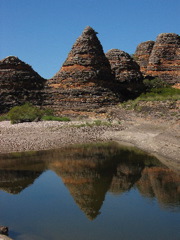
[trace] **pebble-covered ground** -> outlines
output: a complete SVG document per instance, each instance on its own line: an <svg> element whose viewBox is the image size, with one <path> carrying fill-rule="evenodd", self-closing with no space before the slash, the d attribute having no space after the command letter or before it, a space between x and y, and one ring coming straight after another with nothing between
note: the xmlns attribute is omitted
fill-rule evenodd
<svg viewBox="0 0 180 240"><path fill-rule="evenodd" d="M107 131L121 131L124 127L117 123L117 124L102 123L100 126L96 126L93 122L86 124L86 122L77 121L66 122L46 121L26 123L12 124L8 121L0 122L0 153L12 152L17 151L23 151L38 150L58 148L69 145L73 144L91 142L109 140L108 137L102 137L103 133Z"/></svg>

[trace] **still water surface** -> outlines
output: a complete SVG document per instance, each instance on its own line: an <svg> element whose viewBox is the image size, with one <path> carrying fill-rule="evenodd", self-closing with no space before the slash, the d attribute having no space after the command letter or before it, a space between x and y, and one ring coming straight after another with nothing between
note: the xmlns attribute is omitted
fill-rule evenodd
<svg viewBox="0 0 180 240"><path fill-rule="evenodd" d="M0 225L8 225L10 230L9 236L17 240L101 240L121 240L180 240L180 177L179 173L165 166L155 158L135 149L122 147L114 143L107 143L105 144L91 144L56 150L27 153L20 153L4 155L0 155Z"/></svg>

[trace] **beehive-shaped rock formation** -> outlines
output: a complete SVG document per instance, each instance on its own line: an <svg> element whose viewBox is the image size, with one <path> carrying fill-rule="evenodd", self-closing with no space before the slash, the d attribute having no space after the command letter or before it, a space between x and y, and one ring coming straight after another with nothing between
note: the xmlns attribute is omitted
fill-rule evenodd
<svg viewBox="0 0 180 240"><path fill-rule="evenodd" d="M30 102L36 105L41 105L43 97L41 92L44 87L45 81L38 73L33 70L31 66L22 61L18 58L14 56L10 56L0 61L0 113L9 110L12 106L20 105L26 102Z"/></svg>
<svg viewBox="0 0 180 240"><path fill-rule="evenodd" d="M139 64L140 68L140 70L145 76L147 71L147 66L149 62L150 55L151 53L155 42L153 41L145 41L147 42L143 42L138 45L135 52L134 57L135 61Z"/></svg>
<svg viewBox="0 0 180 240"><path fill-rule="evenodd" d="M119 97L116 86L115 87L113 83L114 81L109 62L105 55L103 51L102 46L96 35L97 33L90 27L86 27L81 36L77 39L61 69L53 78L48 81L48 91L53 94L49 94L53 97L47 101L47 105L52 104L57 111L62 112L79 112L92 111L101 107L113 105L119 101Z"/></svg>
<svg viewBox="0 0 180 240"><path fill-rule="evenodd" d="M154 45L150 56L146 74L147 75L161 78L163 80L171 84L177 83L180 82L180 36L174 33L163 33L158 36Z"/></svg>
<svg viewBox="0 0 180 240"><path fill-rule="evenodd" d="M139 65L135 62L131 56L127 53L118 49L111 49L106 53L106 57L107 57L110 63L112 71L114 75L116 80L122 83L126 83L137 82L141 80L142 78L142 74L141 74Z"/></svg>
<svg viewBox="0 0 180 240"><path fill-rule="evenodd" d="M57 83L62 82L64 87L64 85L68 86L72 84L75 86L80 84L81 81L83 83L91 80L96 81L105 80L109 81L112 79L110 67L109 63L104 54L102 46L96 35L97 33L90 27L86 27L83 32L81 36L77 39L70 52L67 58L59 72L53 77L53 82Z"/></svg>
<svg viewBox="0 0 180 240"><path fill-rule="evenodd" d="M129 90L129 92L133 93L133 94L139 89L139 85L143 84L142 83L142 73L140 72L140 68L138 64L134 61L132 57L127 53L118 49L111 49L106 53L106 57L107 57L109 61L111 66L112 74L114 75L115 79L119 84L120 82L120 90L121 92Z"/></svg>

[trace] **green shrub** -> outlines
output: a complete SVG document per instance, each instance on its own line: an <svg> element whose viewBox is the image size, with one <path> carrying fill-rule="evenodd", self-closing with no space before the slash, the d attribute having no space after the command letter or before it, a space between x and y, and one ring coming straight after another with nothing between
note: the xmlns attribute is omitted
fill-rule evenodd
<svg viewBox="0 0 180 240"><path fill-rule="evenodd" d="M163 88L169 87L169 84L163 80L159 78L155 78L149 79L150 78L145 78L143 81L143 82L145 86L147 91L154 89Z"/></svg>
<svg viewBox="0 0 180 240"><path fill-rule="evenodd" d="M53 110L51 109L43 109L43 110L37 107L36 107L29 103L26 103L25 105L19 106L14 107L9 111L7 115L4 115L0 117L0 121L6 120L10 120L12 124L16 123L29 122L42 120L49 121L70 121L70 118L66 117L58 117L53 115Z"/></svg>
<svg viewBox="0 0 180 240"><path fill-rule="evenodd" d="M17 106L12 108L8 113L8 117L12 124L17 123L26 122L39 121L41 118L43 114L43 111L38 108L33 106L32 104L27 103L21 106Z"/></svg>
<svg viewBox="0 0 180 240"><path fill-rule="evenodd" d="M43 116L54 116L54 110L49 108L46 108L42 110L43 112Z"/></svg>
<svg viewBox="0 0 180 240"><path fill-rule="evenodd" d="M178 89L173 88L169 87L165 88L157 88L153 89L149 92L141 94L137 99L140 100L148 101L169 100L180 100L180 90Z"/></svg>
<svg viewBox="0 0 180 240"><path fill-rule="evenodd" d="M0 121L4 121L9 120L9 118L7 114L4 114L0 116Z"/></svg>

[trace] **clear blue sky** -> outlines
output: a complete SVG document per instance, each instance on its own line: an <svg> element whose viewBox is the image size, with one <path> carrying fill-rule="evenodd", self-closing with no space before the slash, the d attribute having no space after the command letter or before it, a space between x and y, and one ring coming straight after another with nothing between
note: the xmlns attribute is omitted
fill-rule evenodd
<svg viewBox="0 0 180 240"><path fill-rule="evenodd" d="M180 34L180 0L0 0L0 58L1 59L11 55L17 56L22 60L29 64L42 76L46 78L50 78L58 71L65 60L72 46L83 30L88 25L92 27L99 33L98 37L102 44L105 52L113 48L117 48L132 54L140 42L151 40L155 40L158 34L172 32Z"/></svg>

